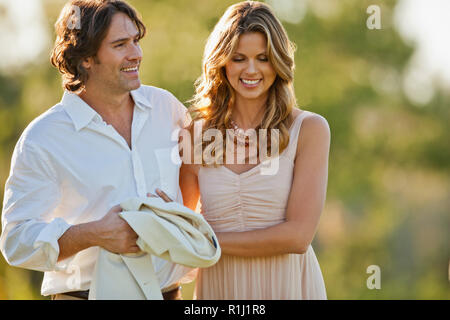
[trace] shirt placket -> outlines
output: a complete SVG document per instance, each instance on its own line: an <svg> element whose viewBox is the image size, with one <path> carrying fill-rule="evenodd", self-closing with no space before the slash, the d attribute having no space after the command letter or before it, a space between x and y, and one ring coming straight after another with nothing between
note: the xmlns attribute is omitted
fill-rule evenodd
<svg viewBox="0 0 450 320"><path fill-rule="evenodd" d="M132 145L131 156L133 167L134 178L137 192L139 197L146 197L147 193L147 189L145 175L139 151L137 144L137 140L146 120L148 117L148 113L141 110L135 105L134 112L134 120L132 126Z"/></svg>
<svg viewBox="0 0 450 320"><path fill-rule="evenodd" d="M134 178L136 185L136 189L139 197L145 197L147 193L146 183L145 181L145 177L141 160L138 153L134 147L131 153L131 155L133 167Z"/></svg>
<svg viewBox="0 0 450 320"><path fill-rule="evenodd" d="M97 131L97 132L106 136L114 141L120 145L124 148L129 151L130 149L127 143L123 137L116 131L112 125L108 125L98 114L94 119L94 125L93 129Z"/></svg>

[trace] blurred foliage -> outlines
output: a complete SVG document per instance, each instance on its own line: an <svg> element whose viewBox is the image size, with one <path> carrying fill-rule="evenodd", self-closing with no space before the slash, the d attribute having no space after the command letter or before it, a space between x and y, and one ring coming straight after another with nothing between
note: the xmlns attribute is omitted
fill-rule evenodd
<svg viewBox="0 0 450 320"><path fill-rule="evenodd" d="M416 105L408 100L402 89L402 76L414 49L406 44L392 26L392 16L396 1L317 0L308 2L308 10L299 23L283 22L291 39L297 44L295 88L299 107L322 115L328 120L332 133L327 200L313 245L324 276L329 299L450 299L449 285L450 169L450 94L439 88L428 105ZM142 41L144 56L141 72L143 83L165 88L185 102L193 96L193 82L200 74L203 48L208 35L226 8L237 1L211 0L135 0L130 2L141 14L150 32ZM31 120L60 100L62 93L60 75L50 64L47 52L39 59L13 72L0 72L0 189L1 195L8 173L11 154L18 137ZM42 299L39 293L42 274L10 267L1 257L0 262L0 299ZM49 34L53 40L53 25L65 1L44 0L43 4ZM383 29L370 31L366 26L367 8L371 3L381 6ZM377 264L381 269L381 290L368 290L366 268Z"/></svg>

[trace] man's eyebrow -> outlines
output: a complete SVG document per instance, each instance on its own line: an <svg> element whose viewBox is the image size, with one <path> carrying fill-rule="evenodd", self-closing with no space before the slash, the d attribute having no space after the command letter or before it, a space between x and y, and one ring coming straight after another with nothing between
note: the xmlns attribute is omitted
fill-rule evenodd
<svg viewBox="0 0 450 320"><path fill-rule="evenodd" d="M115 40L109 43L112 44L117 43L129 40L130 39L137 39L135 38L139 37L139 33L138 33L133 37L126 37Z"/></svg>

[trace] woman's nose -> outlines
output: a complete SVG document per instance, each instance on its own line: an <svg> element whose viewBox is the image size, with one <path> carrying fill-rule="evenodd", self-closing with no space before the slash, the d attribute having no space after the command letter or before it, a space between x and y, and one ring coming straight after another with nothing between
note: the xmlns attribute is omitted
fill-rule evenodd
<svg viewBox="0 0 450 320"><path fill-rule="evenodd" d="M246 71L251 74L256 73L257 71L257 70L256 66L255 61L251 60L249 60L248 66Z"/></svg>

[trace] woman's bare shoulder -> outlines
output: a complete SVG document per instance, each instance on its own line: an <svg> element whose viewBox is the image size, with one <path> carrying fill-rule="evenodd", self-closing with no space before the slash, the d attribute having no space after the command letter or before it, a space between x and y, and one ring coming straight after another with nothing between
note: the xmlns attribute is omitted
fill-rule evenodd
<svg viewBox="0 0 450 320"><path fill-rule="evenodd" d="M319 114L309 111L302 121L301 128L299 134L297 149L298 153L301 145L305 145L310 143L320 145L329 146L331 135L330 127L328 122L325 117ZM298 110L299 114L306 111Z"/></svg>

